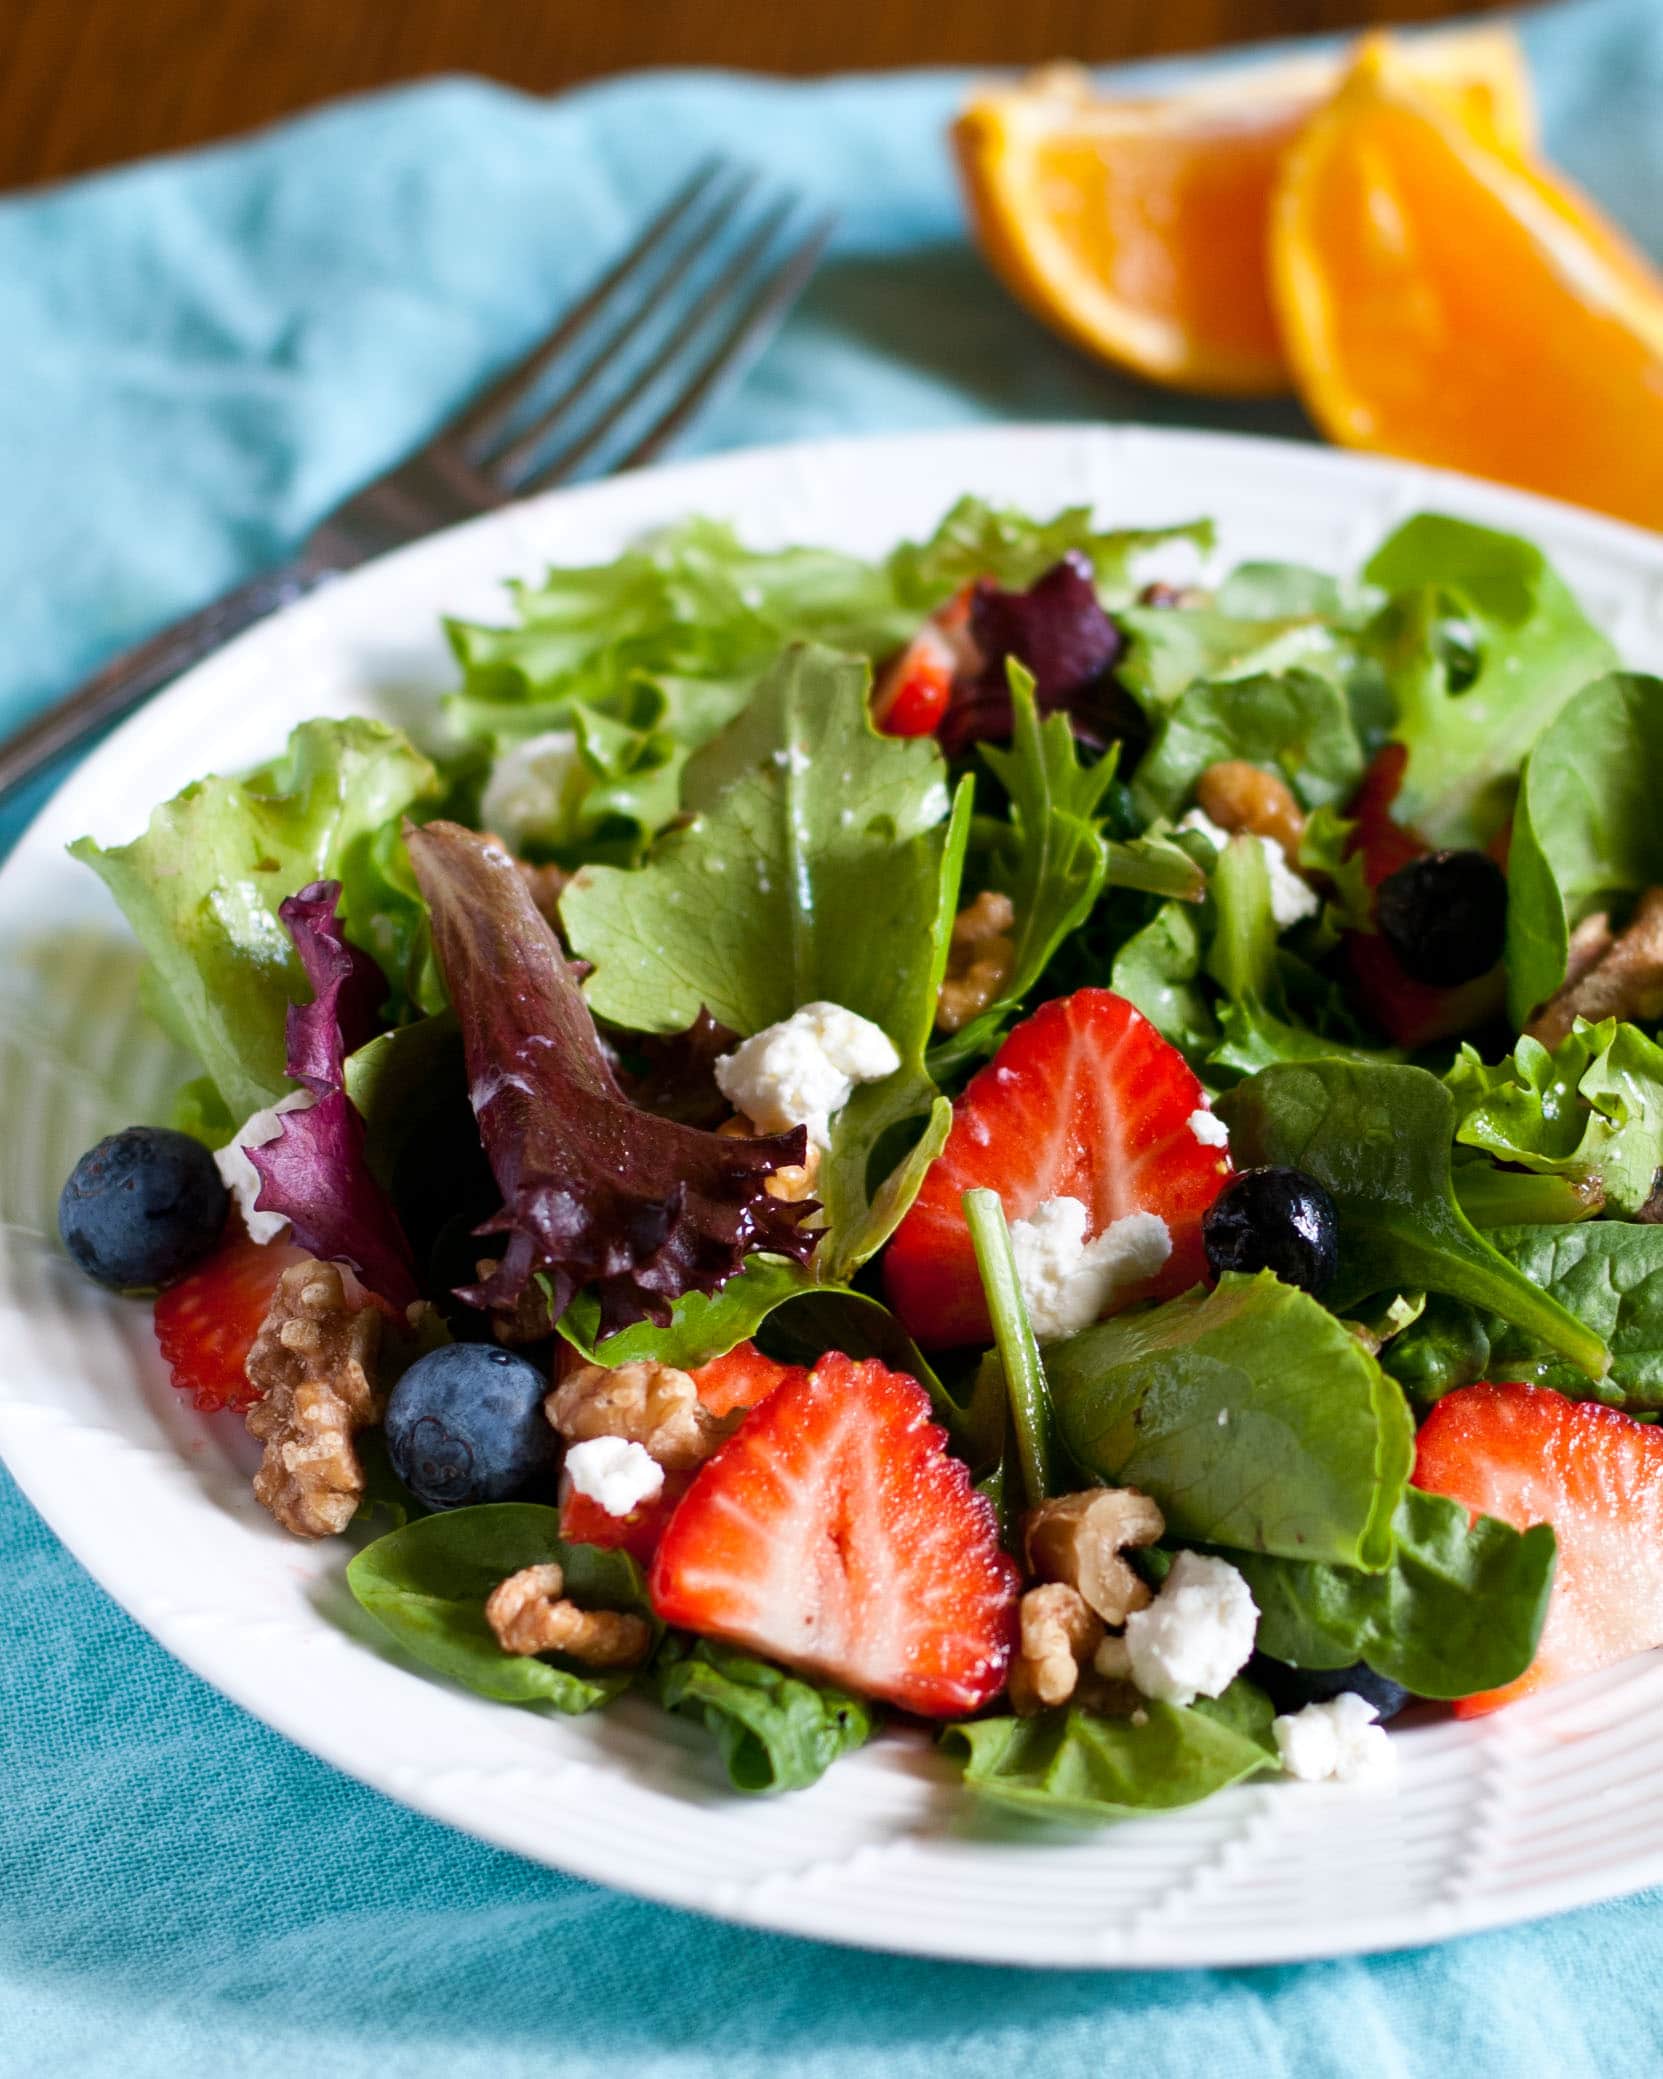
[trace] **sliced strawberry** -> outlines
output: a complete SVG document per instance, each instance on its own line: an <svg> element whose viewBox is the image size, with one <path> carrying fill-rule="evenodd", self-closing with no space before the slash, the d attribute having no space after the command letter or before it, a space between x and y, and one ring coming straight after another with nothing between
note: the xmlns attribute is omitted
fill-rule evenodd
<svg viewBox="0 0 1663 2079"><path fill-rule="evenodd" d="M1359 993L1374 1019L1398 1046L1413 1048L1472 1030L1500 1009L1506 989L1499 969L1454 988L1441 988L1410 977L1381 935L1354 931L1346 935L1346 957ZM1391 811L1403 783L1408 757L1407 747L1394 743L1383 746L1370 764L1350 810L1356 826L1350 848L1362 857L1366 882L1370 889L1432 849L1418 834L1395 821Z"/></svg>
<svg viewBox="0 0 1663 2079"><path fill-rule="evenodd" d="M965 585L924 623L910 643L881 670L872 689L871 706L874 725L883 733L901 738L933 735L947 712L957 674L974 669L980 659L969 628L974 585Z"/></svg>
<svg viewBox="0 0 1663 2079"><path fill-rule="evenodd" d="M649 1580L655 1609L667 1622L736 1643L921 1715L950 1717L991 1702L1004 1684L1015 1640L1018 1573L999 1545L995 1510L973 1489L966 1467L949 1453L922 1386L880 1364L833 1354L776 1388L697 1474L661 1540Z"/></svg>
<svg viewBox="0 0 1663 2079"><path fill-rule="evenodd" d="M885 1278L889 1300L921 1347L989 1342L991 1330L961 1200L966 1190L983 1185L997 1190L1009 1220L1028 1218L1046 1199L1070 1196L1086 1204L1092 1239L1118 1218L1143 1210L1166 1221L1173 1250L1159 1277L1125 1293L1123 1301L1182 1292L1206 1274L1200 1221L1231 1172L1227 1152L1198 1140L1190 1119L1208 1103L1201 1085L1182 1057L1128 1001L1107 990L1087 988L1048 1003L1016 1028L956 1102L953 1130L886 1253Z"/></svg>
<svg viewBox="0 0 1663 2079"><path fill-rule="evenodd" d="M1523 1529L1543 1521L1553 1524L1559 1555L1546 1623L1532 1667L1510 1685L1457 1702L1457 1716L1479 1716L1532 1691L1588 1673L1663 1643L1663 1432L1598 1403L1570 1401L1550 1390L1525 1385L1484 1383L1456 1390L1438 1401L1418 1434L1414 1483Z"/></svg>
<svg viewBox="0 0 1663 2079"><path fill-rule="evenodd" d="M307 1259L307 1251L287 1241L257 1245L234 1220L220 1246L182 1279L159 1294L154 1304L155 1333L175 1387L192 1394L197 1409L245 1411L259 1397L246 1380L245 1363L284 1270Z"/></svg>
<svg viewBox="0 0 1663 2079"><path fill-rule="evenodd" d="M764 1355L752 1341L746 1340L722 1356L694 1370L692 1374L698 1388L700 1402L709 1414L719 1419L753 1408L796 1370Z"/></svg>

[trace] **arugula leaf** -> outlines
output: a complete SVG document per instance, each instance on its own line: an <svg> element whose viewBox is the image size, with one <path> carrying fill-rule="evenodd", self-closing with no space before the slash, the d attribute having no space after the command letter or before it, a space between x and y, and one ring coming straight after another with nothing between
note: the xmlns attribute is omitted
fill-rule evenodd
<svg viewBox="0 0 1663 2079"><path fill-rule="evenodd" d="M1379 1570L1391 1561L1392 1523L1412 1462L1413 1430L1402 1396L1353 1334L1308 1295L1265 1274L1226 1274L1211 1293L1200 1288L1155 1308L1116 1317L1046 1349L1045 1368L1059 1432L1075 1462L1095 1480L1138 1487L1158 1502L1174 1538Z"/></svg>
<svg viewBox="0 0 1663 2079"><path fill-rule="evenodd" d="M996 826L990 882L1010 896L1015 916L1012 971L999 998L957 1033L933 1046L927 1058L931 1073L939 1080L993 1047L1013 1011L1019 1009L1062 942L1089 914L1104 883L1108 854L1095 813L1116 770L1113 755L1083 768L1067 714L1037 715L1032 676L1013 661L1010 672L1014 732L1009 750L982 743L977 749L1009 799L1009 822Z"/></svg>
<svg viewBox="0 0 1663 2079"><path fill-rule="evenodd" d="M1423 513L1396 530L1365 567L1364 578L1393 596L1369 633L1398 709L1394 735L1410 752L1395 814L1438 846L1484 843L1503 822L1515 774L1532 746L1573 697L1615 663L1614 652L1537 547L1518 537L1445 516Z"/></svg>
<svg viewBox="0 0 1663 2079"><path fill-rule="evenodd" d="M1395 1545L1390 1565L1379 1573L1250 1554L1231 1556L1248 1582L1260 1612L1256 1649L1277 1660L1306 1669L1337 1669L1360 1661L1420 1697L1448 1699L1501 1687L1523 1673L1534 1657L1553 1582L1557 1541L1545 1522L1525 1532L1483 1514L1469 1524L1466 1506L1410 1487L1405 1493L1394 1521Z"/></svg>
<svg viewBox="0 0 1663 2079"><path fill-rule="evenodd" d="M343 883L342 917L349 939L378 955L378 941L401 933L376 905L372 850L388 821L423 805L437 784L434 768L399 731L379 722L356 719L310 721L295 728L282 755L240 778L207 777L155 809L143 836L107 850L85 837L69 848L107 884L150 958L151 999L164 998L163 1022L198 1054L230 1116L239 1121L285 1093L285 1013L305 983L292 943L277 914L282 901L310 882L334 879Z"/></svg>
<svg viewBox="0 0 1663 2079"><path fill-rule="evenodd" d="M761 1795L805 1788L817 1781L839 1756L863 1745L876 1724L874 1707L863 1698L748 1656L722 1643L670 1634L652 1669L659 1700L666 1709L700 1721L713 1736L734 1790Z"/></svg>
<svg viewBox="0 0 1663 2079"><path fill-rule="evenodd" d="M1444 1079L1460 1110L1456 1141L1531 1171L1559 1176L1598 1188L1585 1210L1597 1211L1601 1202L1614 1213L1633 1216L1648 1199L1663 1163L1663 1050L1632 1025L1609 1019L1594 1027L1577 1018L1571 1033L1552 1052L1527 1035L1520 1038L1511 1059L1492 1067L1468 1044Z"/></svg>
<svg viewBox="0 0 1663 2079"><path fill-rule="evenodd" d="M1578 1226L1517 1227L1492 1230L1489 1240L1527 1279L1549 1293L1607 1343L1611 1353L1611 1371L1596 1385L1524 1330L1491 1312L1480 1312L1477 1327L1489 1340L1489 1375L1548 1386L1575 1397L1593 1397L1635 1411L1663 1410L1663 1226L1596 1221Z"/></svg>
<svg viewBox="0 0 1663 2079"><path fill-rule="evenodd" d="M816 1288L811 1274L792 1259L755 1254L747 1258L743 1270L716 1292L687 1291L672 1303L667 1324L642 1321L603 1336L599 1300L587 1291L575 1297L556 1324L559 1335L589 1362L611 1367L646 1360L693 1371L756 1335L763 1323L784 1303ZM878 1301L862 1301L877 1308Z"/></svg>
<svg viewBox="0 0 1663 2079"><path fill-rule="evenodd" d="M1498 1313L1598 1380L1608 1368L1609 1354L1598 1336L1524 1277L1478 1233L1456 1204L1451 1187L1450 1152L1456 1117L1454 1100L1436 1077L1414 1066L1333 1061L1271 1066L1240 1084L1220 1102L1238 1166L1268 1163L1300 1168L1323 1184L1335 1202L1340 1232L1340 1269L1326 1302L1342 1312L1354 1301L1385 1289L1436 1291Z"/></svg>
<svg viewBox="0 0 1663 2079"><path fill-rule="evenodd" d="M897 597L922 611L930 610L969 581L988 576L1007 589L1025 589L1071 551L1081 552L1092 565L1097 589L1107 604L1132 590L1131 564L1136 557L1184 541L1204 552L1213 547L1213 523L1203 520L1165 528L1103 531L1096 527L1090 506L1071 507L1042 522L1014 510L994 508L974 496L963 498L951 509L929 542L899 546L889 558L888 570Z"/></svg>
<svg viewBox="0 0 1663 2079"><path fill-rule="evenodd" d="M981 1797L1031 1817L1097 1825L1191 1805L1278 1762L1270 1729L1274 1708L1254 1686L1238 1678L1218 1700L1201 1699L1187 1708L1153 1700L1143 1709L1142 1722L1097 1716L1076 1705L1027 1718L1000 1715L951 1726L943 1736L944 1746L962 1754L965 1784Z"/></svg>
<svg viewBox="0 0 1663 2079"><path fill-rule="evenodd" d="M1202 773L1223 760L1241 760L1278 770L1308 808L1340 802L1353 792L1363 771L1363 754L1344 694L1332 680L1295 668L1279 676L1260 675L1192 685L1167 712L1134 777L1134 798L1143 814L1174 816L1187 804Z"/></svg>
<svg viewBox="0 0 1663 2079"><path fill-rule="evenodd" d="M1663 825L1655 808L1663 789L1663 679L1617 672L1588 687L1542 733L1525 766L1508 857L1507 970L1510 1015L1519 1028L1558 990L1566 975L1570 931L1584 916L1621 905L1663 879Z"/></svg>
<svg viewBox="0 0 1663 2079"><path fill-rule="evenodd" d="M484 1603L497 1584L524 1567L555 1562L563 1570L566 1594L582 1607L632 1612L653 1620L640 1570L626 1554L563 1542L558 1509L529 1503L501 1503L462 1508L418 1518L365 1546L348 1564L347 1581L359 1603L381 1622L408 1654L470 1690L502 1702L549 1705L565 1715L580 1714L607 1702L631 1683L628 1671L595 1672L559 1658L509 1656L500 1648L484 1617Z"/></svg>

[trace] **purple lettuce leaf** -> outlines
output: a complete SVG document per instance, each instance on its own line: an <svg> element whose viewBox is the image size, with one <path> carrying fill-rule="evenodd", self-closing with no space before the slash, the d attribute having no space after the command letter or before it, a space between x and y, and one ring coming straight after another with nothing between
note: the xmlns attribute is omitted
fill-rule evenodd
<svg viewBox="0 0 1663 2079"><path fill-rule="evenodd" d="M504 1237L504 1254L489 1279L461 1295L478 1306L511 1307L533 1277L546 1281L555 1320L583 1286L596 1286L604 1334L642 1319L666 1323L672 1301L687 1291L715 1292L740 1271L747 1253L762 1250L806 1261L816 1238L800 1226L814 1202L786 1203L766 1193L767 1177L806 1158L806 1131L748 1139L728 1138L643 1111L620 1088L572 969L505 851L472 831L441 821L405 832L410 860L430 912L435 951L462 1029L471 1100L504 1205L478 1232Z"/></svg>
<svg viewBox="0 0 1663 2079"><path fill-rule="evenodd" d="M677 1034L637 1036L630 1041L630 1052L641 1061L639 1069L623 1079L629 1101L646 1111L690 1126L714 1128L732 1115L732 1107L720 1091L715 1078L715 1061L738 1045L741 1035L716 1020L703 1006L693 1024ZM580 978L588 963L572 962L572 969Z"/></svg>
<svg viewBox="0 0 1663 2079"><path fill-rule="evenodd" d="M1124 637L1099 602L1088 561L1072 550L1024 591L1008 591L986 578L973 587L969 626L981 664L956 682L938 736L945 754L956 757L977 740L1008 741L1014 720L1008 680L1007 663L1013 657L1033 675L1039 714L1067 711L1076 737L1090 747L1101 750L1116 736L1123 699L1112 675L1125 647Z"/></svg>
<svg viewBox="0 0 1663 2079"><path fill-rule="evenodd" d="M289 1009L286 1026L287 1072L315 1095L312 1107L283 1113L277 1138L246 1151L262 1182L255 1209L287 1217L297 1242L321 1260L349 1264L369 1290L402 1311L420 1297L409 1245L392 1204L367 1165L364 1124L344 1090L343 1067L346 1055L375 1035L388 988L374 960L345 941L337 914L340 884L317 881L285 901L279 911L315 994L310 1004Z"/></svg>

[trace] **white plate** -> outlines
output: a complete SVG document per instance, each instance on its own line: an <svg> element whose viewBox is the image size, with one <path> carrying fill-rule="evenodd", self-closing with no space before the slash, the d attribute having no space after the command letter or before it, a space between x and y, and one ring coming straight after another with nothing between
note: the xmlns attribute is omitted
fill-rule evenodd
<svg viewBox="0 0 1663 2079"><path fill-rule="evenodd" d="M760 1926L892 1950L1043 1965L1194 1965L1322 1957L1426 1941L1616 1895L1663 1878L1663 1667L1654 1655L1476 1724L1435 1723L1401 1733L1398 1787L1387 1795L1273 1782L1240 1788L1188 1812L1091 1835L989 1824L922 1737L889 1736L839 1765L811 1792L765 1803L728 1795L700 1734L636 1703L574 1722L485 1702L402 1665L344 1593L340 1544L305 1546L278 1532L250 1497L241 1424L193 1414L164 1379L145 1307L105 1297L73 1273L52 1239L60 1180L93 1138L151 1109L184 1069L136 1010L136 957L96 879L62 854L81 831L118 841L188 778L265 756L306 715L372 712L425 728L453 673L437 617L501 615L503 578L611 554L644 527L695 511L730 517L758 545L807 539L871 553L926 529L966 490L1038 511L1085 500L1110 521L1138 525L1215 514L1226 556L1283 557L1349 570L1396 520L1429 505L1527 532L1550 552L1633 664L1663 665L1663 540L1548 503L1430 472L1282 444L1148 430L1046 428L798 447L722 458L591 486L489 517L385 559L255 630L193 673L91 757L41 815L0 875L0 1336L0 1451L29 1496L76 1555L142 1625L205 1678L296 1741L404 1802L534 1859L651 1897Z"/></svg>

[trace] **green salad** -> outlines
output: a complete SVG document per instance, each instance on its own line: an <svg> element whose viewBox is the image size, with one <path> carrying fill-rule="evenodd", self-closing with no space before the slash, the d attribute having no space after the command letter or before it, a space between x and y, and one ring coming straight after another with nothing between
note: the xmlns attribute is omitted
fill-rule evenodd
<svg viewBox="0 0 1663 2079"><path fill-rule="evenodd" d="M371 718L310 720L259 770L189 783L125 845L77 844L145 947L147 1008L200 1065L167 1121L129 1126L87 1153L63 1189L63 1243L91 1278L150 1297L168 1373L210 1420L244 1419L264 1449L254 1491L286 1533L338 1539L350 1588L410 1661L501 1703L581 1714L636 1692L704 1726L737 1792L798 1790L885 1728L927 1728L978 1799L1087 1824L1183 1806L1261 1771L1381 1787L1402 1745L1398 1713L1476 1715L1663 1642L1663 732L1663 682L1633 674L1531 543L1445 516L1408 520L1354 574L1251 561L1219 573L1210 526L1107 531L1083 508L1040 521L965 499L929 538L872 561L816 548L755 552L714 520L691 519L609 562L517 586L503 625L449 624L459 679L419 743Z"/></svg>

